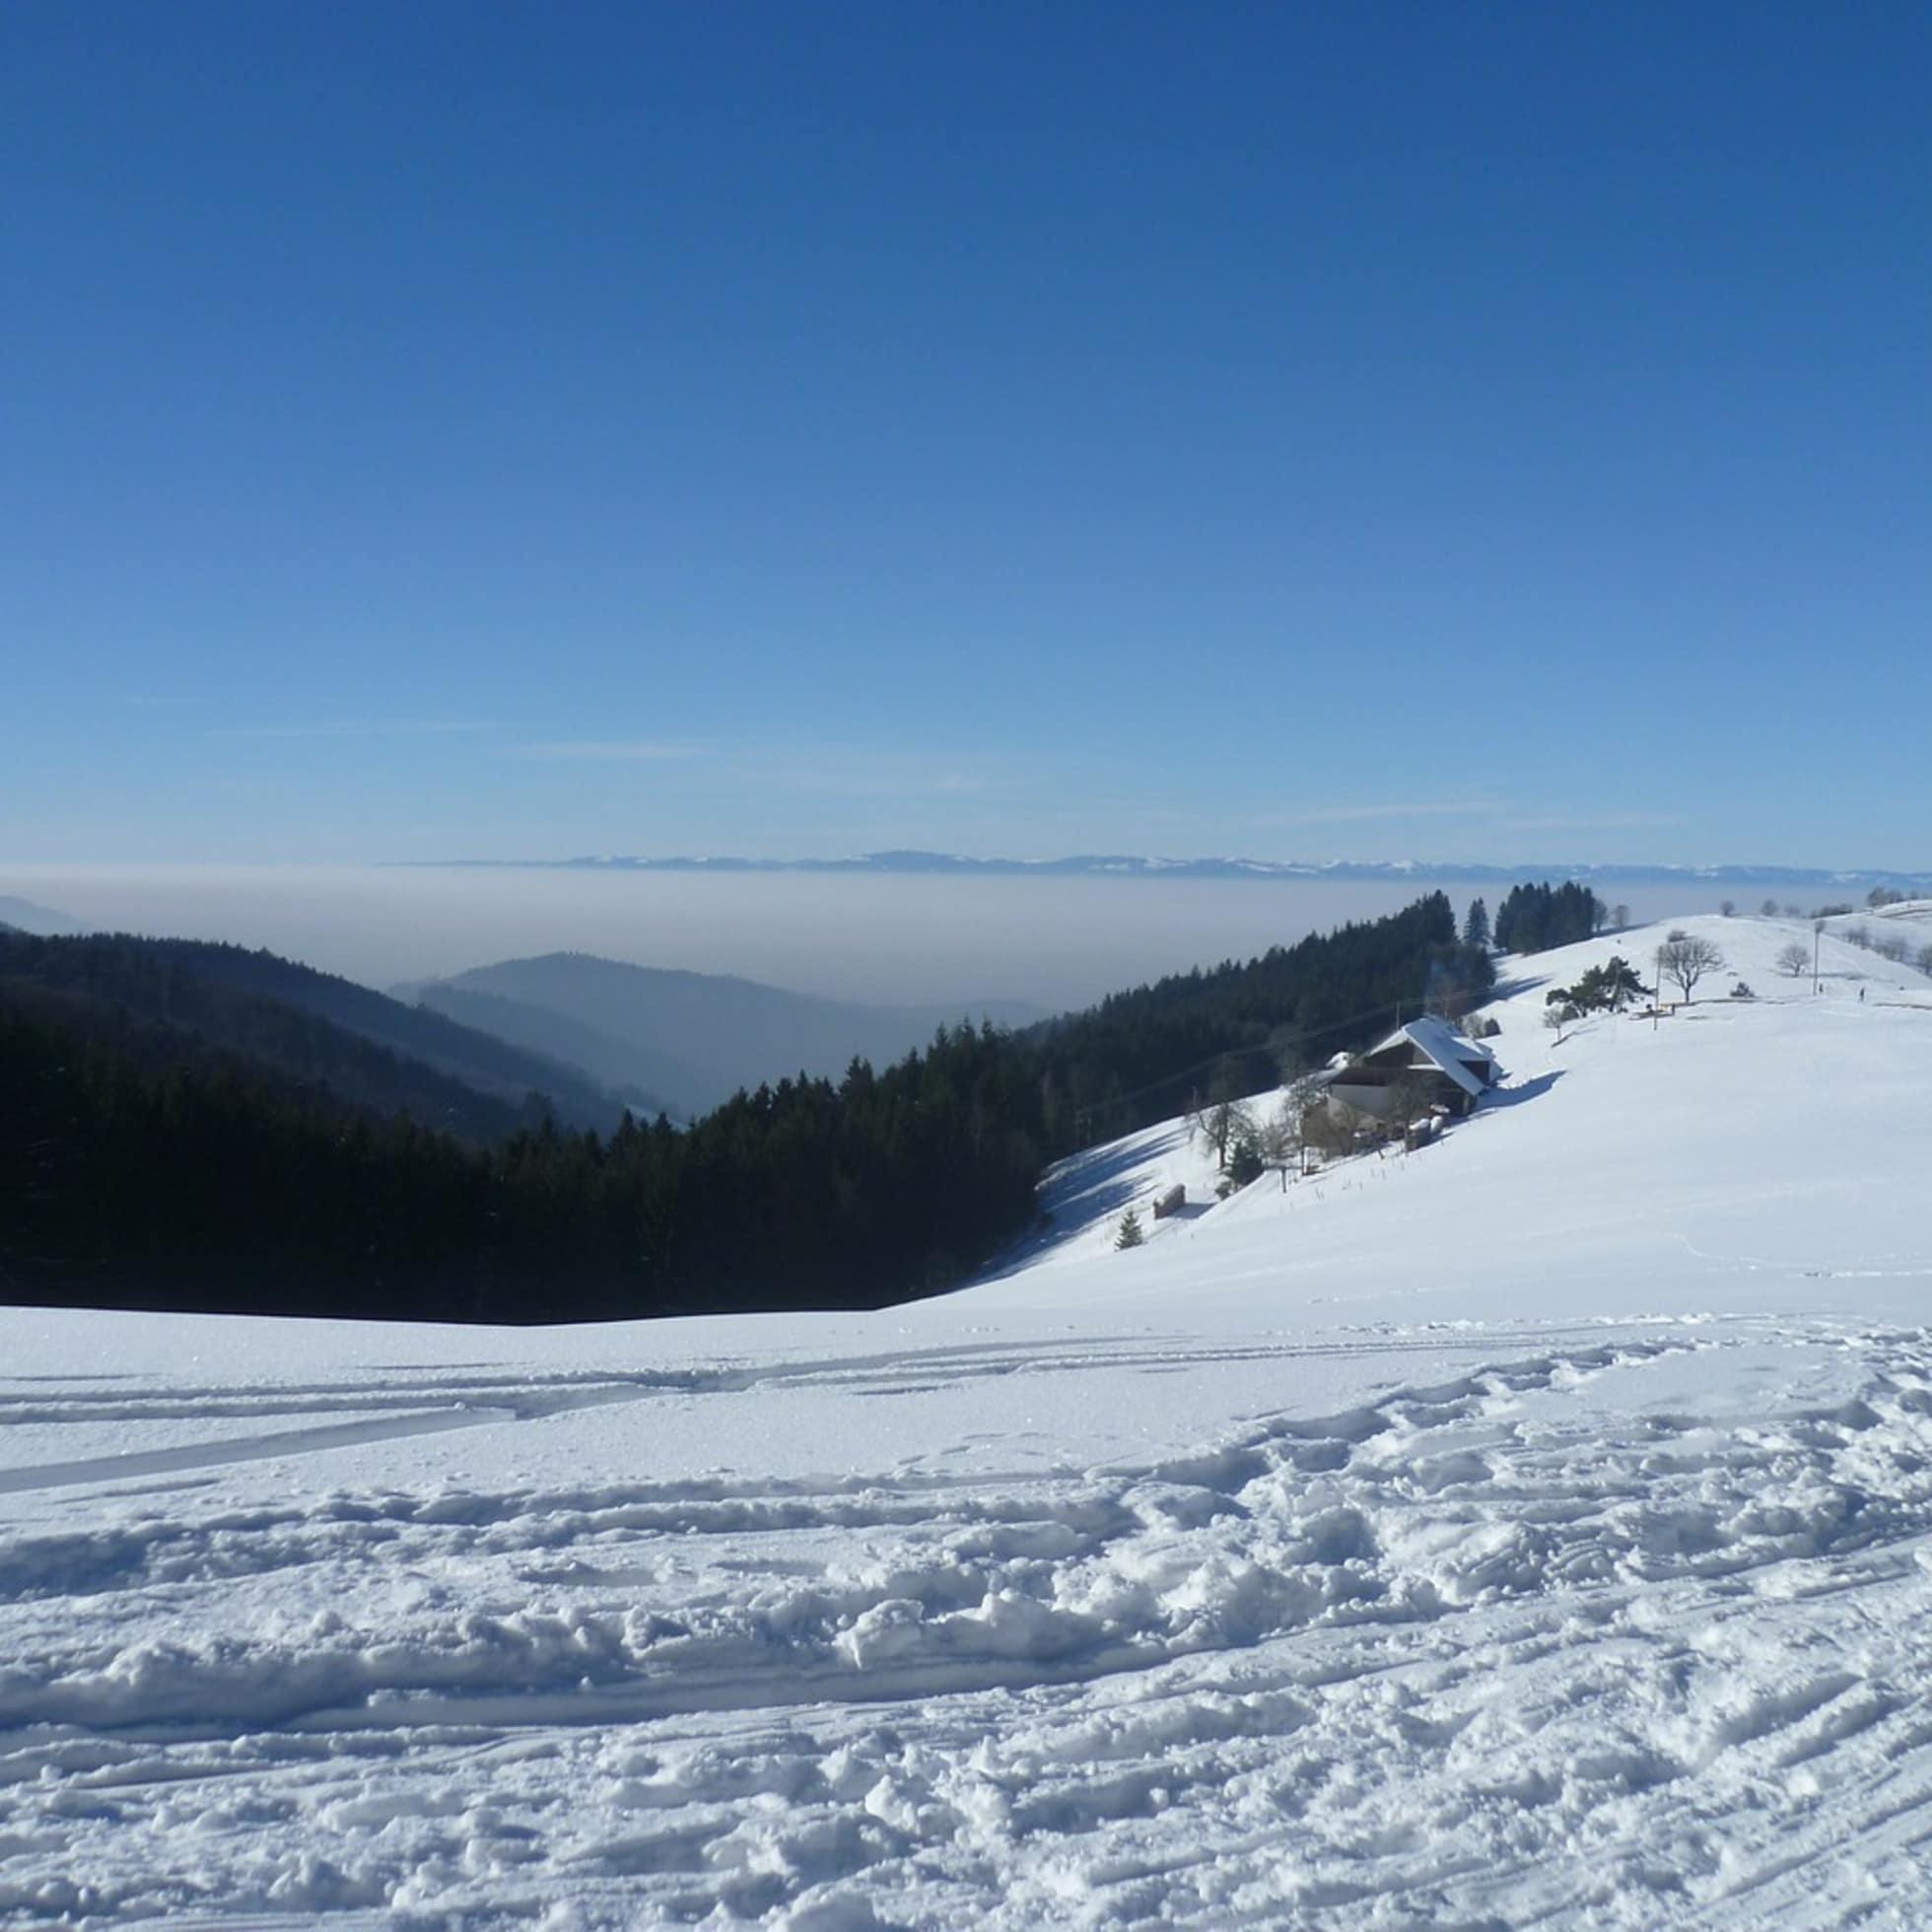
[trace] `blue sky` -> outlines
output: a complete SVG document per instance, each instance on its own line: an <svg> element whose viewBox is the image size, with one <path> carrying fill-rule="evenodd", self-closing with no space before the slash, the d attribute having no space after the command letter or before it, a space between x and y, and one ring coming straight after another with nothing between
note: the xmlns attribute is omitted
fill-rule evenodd
<svg viewBox="0 0 1932 1932"><path fill-rule="evenodd" d="M0 860L266 861L634 851L813 856L906 844L1032 857L1074 852L1931 865L1923 770L1932 581L1932 11L1921 7L891 5L87 6L20 0L0 21Z"/></svg>

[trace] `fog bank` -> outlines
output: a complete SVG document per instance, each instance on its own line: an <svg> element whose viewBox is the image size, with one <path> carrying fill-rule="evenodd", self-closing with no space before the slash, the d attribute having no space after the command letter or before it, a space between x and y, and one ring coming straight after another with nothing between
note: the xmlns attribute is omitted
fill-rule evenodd
<svg viewBox="0 0 1932 1932"><path fill-rule="evenodd" d="M0 889L67 912L90 928L227 940L272 950L375 987L453 973L504 958L576 949L643 965L731 974L823 996L913 1002L1014 999L1061 1010L1168 972L1249 955L1315 931L1395 911L1435 886L1395 881L1194 880L901 874L606 872L560 869L46 865L0 868ZM1694 881L1596 886L1643 920L1715 910L1716 885ZM1494 908L1505 887L1444 884L1459 916L1478 892ZM1751 905L1776 887L1753 893L1734 884L1721 888Z"/></svg>

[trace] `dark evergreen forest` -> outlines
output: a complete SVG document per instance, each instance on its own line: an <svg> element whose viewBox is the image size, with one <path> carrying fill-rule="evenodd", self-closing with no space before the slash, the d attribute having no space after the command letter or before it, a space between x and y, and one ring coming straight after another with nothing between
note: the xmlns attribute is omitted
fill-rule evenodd
<svg viewBox="0 0 1932 1932"><path fill-rule="evenodd" d="M233 1050L292 1078L325 1087L336 1096L382 1112L405 1113L467 1138L496 1139L549 1111L571 1125L610 1130L624 1117L624 1100L567 1063L271 953L218 942L109 934L42 939L0 932L0 989L27 984L66 993ZM527 1106L533 1090L543 1104Z"/></svg>
<svg viewBox="0 0 1932 1932"><path fill-rule="evenodd" d="M469 1138L448 1130L440 1089L425 1089L424 1115L369 1104L369 1070L332 1039L292 1054L276 1028L327 1023L202 981L137 940L84 956L86 971L35 953L0 953L0 1294L25 1301L447 1320L544 1322L723 1310L879 1305L951 1286L1032 1223L1039 1176L1049 1159L1172 1115L1212 1085L1247 1091L1374 1037L1424 1001L1463 1003L1488 985L1487 953L1460 944L1448 899L1436 892L1397 915L1115 995L1094 1008L1019 1035L962 1025L882 1070L857 1061L840 1081L797 1078L739 1095L685 1130L626 1120L612 1135L559 1127L554 1117L464 1121ZM246 1026L201 1023L216 993L246 999ZM384 1077L420 1082L441 1076L404 1061ZM99 941L34 940L31 947L84 947Z"/></svg>
<svg viewBox="0 0 1932 1932"><path fill-rule="evenodd" d="M1604 929L1610 915L1603 903L1589 888L1572 880L1557 886L1545 883L1514 885L1502 901L1494 918L1493 936L1495 947L1506 952L1531 953L1570 944L1588 938Z"/></svg>

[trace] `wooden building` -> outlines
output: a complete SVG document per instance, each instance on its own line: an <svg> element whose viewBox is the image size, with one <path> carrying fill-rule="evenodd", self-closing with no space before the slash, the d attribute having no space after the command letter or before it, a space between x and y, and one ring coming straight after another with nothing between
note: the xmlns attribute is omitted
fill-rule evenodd
<svg viewBox="0 0 1932 1932"><path fill-rule="evenodd" d="M1328 1070L1324 1077L1330 1111L1339 1115L1382 1119L1390 1113L1395 1090L1419 1088L1423 1099L1459 1117L1471 1112L1497 1077L1496 1062L1488 1048L1464 1036L1446 1021L1427 1016L1404 1024L1367 1053Z"/></svg>

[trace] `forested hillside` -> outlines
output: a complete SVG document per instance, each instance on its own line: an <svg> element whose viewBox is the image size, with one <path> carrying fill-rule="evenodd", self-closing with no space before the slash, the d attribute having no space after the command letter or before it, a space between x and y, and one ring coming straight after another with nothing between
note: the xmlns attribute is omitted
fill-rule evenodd
<svg viewBox="0 0 1932 1932"><path fill-rule="evenodd" d="M856 1061L842 1080L793 1079L738 1095L686 1130L630 1123L608 1138L544 1124L490 1148L348 1109L343 1097L183 1038L210 996L205 982L176 983L162 960L155 1020L103 1024L101 1003L67 993L0 1004L0 1057L15 1104L0 1131L0 1284L11 1298L427 1318L544 1321L736 1308L871 1305L951 1285L1030 1223L1042 1165L1054 1155L1157 1117L1220 1068L1267 1085L1280 1057L1318 1057L1373 1038L1404 1007L1483 978L1487 959L1458 945L1448 900L1436 893L1395 917L1125 993L1085 1014L1025 1036L961 1026L882 1070Z"/></svg>
<svg viewBox="0 0 1932 1932"><path fill-rule="evenodd" d="M498 1139L542 1113L529 1102L534 1091L565 1124L608 1131L621 1119L623 1102L572 1066L273 954L221 943L116 934L51 938L0 933L0 1000L25 983L71 993L113 1012L182 1030L295 1079L321 1084L347 1103L413 1117L471 1138Z"/></svg>
<svg viewBox="0 0 1932 1932"><path fill-rule="evenodd" d="M1056 1154L1173 1116L1218 1074L1237 1091L1253 1091L1276 1078L1365 1044L1400 1017L1414 1018L1431 998L1460 1012L1493 982L1487 951L1459 943L1453 911L1446 896L1436 891L1396 915L1316 934L1244 963L1227 962L1114 995L1089 1011L1046 1024L1030 1034L1047 1084L1041 1128Z"/></svg>
<svg viewBox="0 0 1932 1932"><path fill-rule="evenodd" d="M567 1063L576 1071L595 1077L648 1119L661 1112L683 1121L704 1110L688 1097L703 1086L702 1076L669 1055L650 1053L552 1008L460 984L440 982L410 990L421 1012L437 1014L531 1052Z"/></svg>

